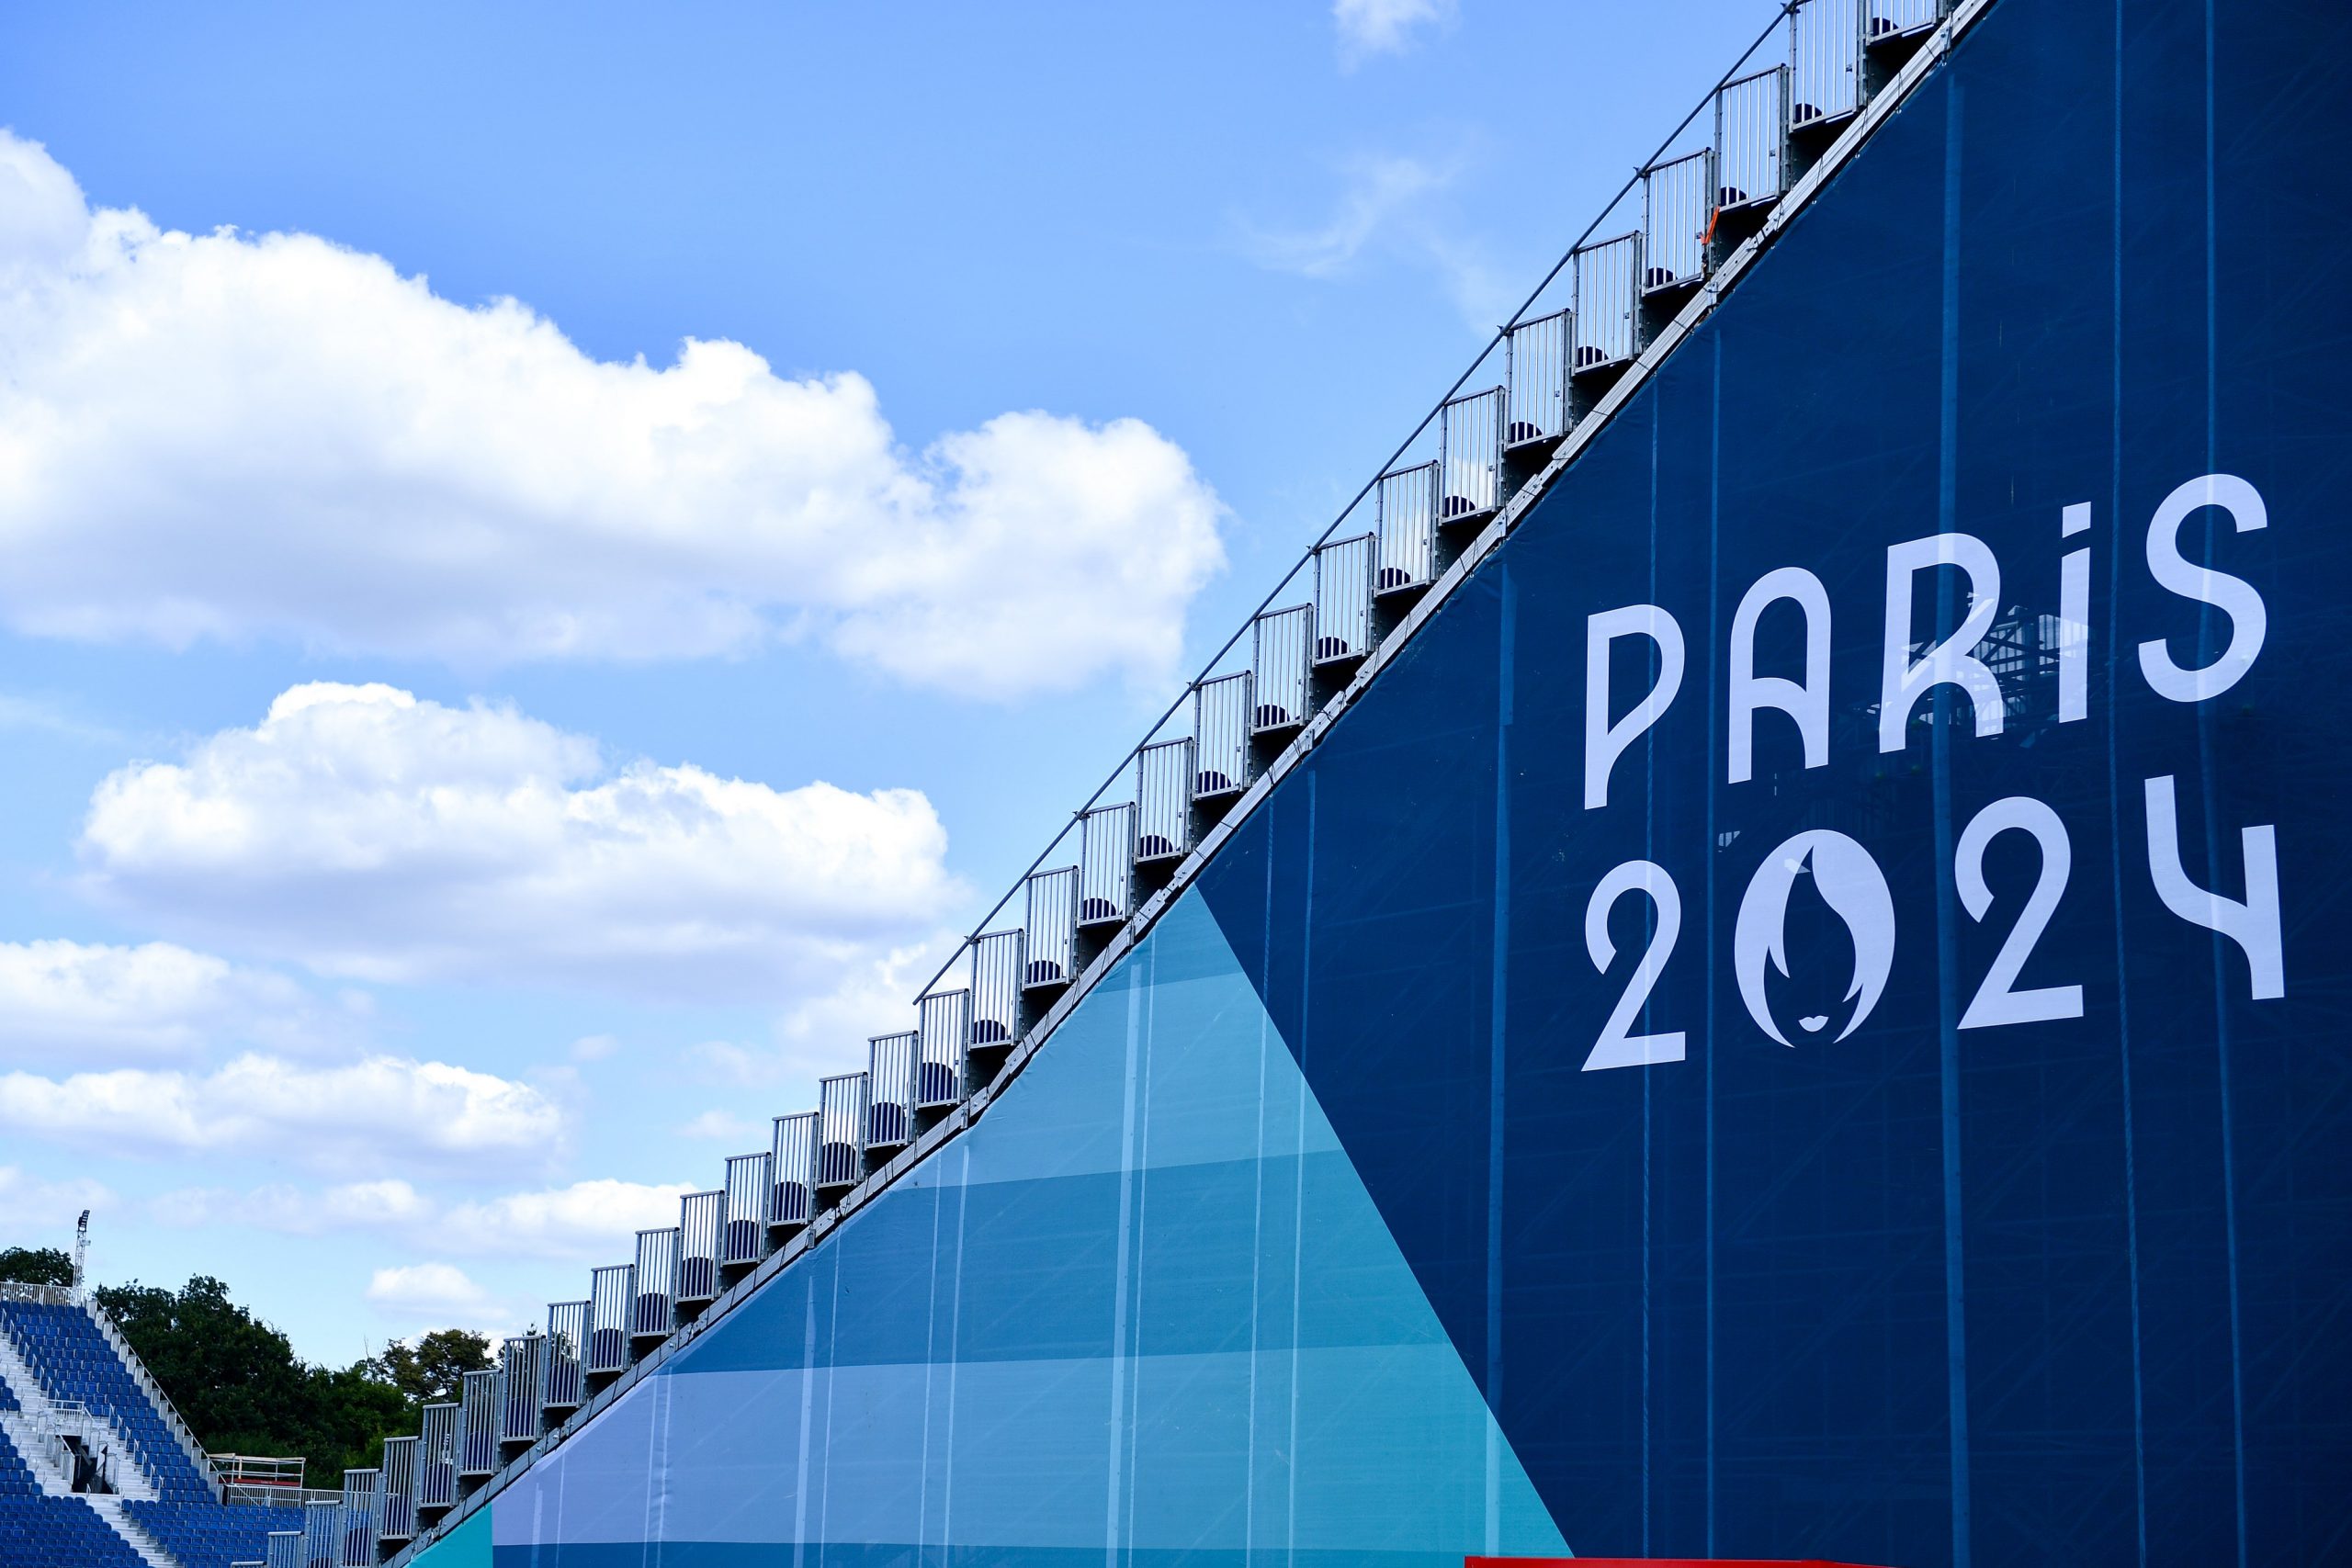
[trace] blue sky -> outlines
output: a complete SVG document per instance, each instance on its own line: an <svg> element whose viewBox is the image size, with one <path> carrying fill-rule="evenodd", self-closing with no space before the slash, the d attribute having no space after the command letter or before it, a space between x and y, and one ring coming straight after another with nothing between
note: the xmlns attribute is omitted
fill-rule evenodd
<svg viewBox="0 0 2352 1568"><path fill-rule="evenodd" d="M220 1274L314 1357L337 1361L443 1321L513 1330L674 1203L898 1020L906 997L1385 456L1638 163L1778 10L1767 0L1647 4L1346 1L1220 6L12 7L0 21L0 1243L61 1241L86 1202L103 1280Z"/></svg>

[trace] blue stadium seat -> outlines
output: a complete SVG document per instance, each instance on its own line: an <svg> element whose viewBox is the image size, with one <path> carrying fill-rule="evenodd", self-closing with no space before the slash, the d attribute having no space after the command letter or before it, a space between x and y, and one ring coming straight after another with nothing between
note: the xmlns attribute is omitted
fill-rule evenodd
<svg viewBox="0 0 2352 1568"><path fill-rule="evenodd" d="M144 1562L126 1541L80 1497L64 1497L0 1495L0 1562L33 1564L72 1564L75 1568L145 1568Z"/></svg>
<svg viewBox="0 0 2352 1568"><path fill-rule="evenodd" d="M38 1496L41 1494L31 1471L4 1431L0 1431L0 1498Z"/></svg>
<svg viewBox="0 0 2352 1568"><path fill-rule="evenodd" d="M176 1559L183 1568L228 1568L231 1563L262 1559L266 1556L267 1533L287 1528L289 1516L287 1510L264 1506L160 1501L125 1501L124 1512Z"/></svg>
<svg viewBox="0 0 2352 1568"><path fill-rule="evenodd" d="M131 1460L153 1483L161 1499L175 1503L209 1504L216 1502L215 1489L177 1442L163 1416L88 1314L80 1306L27 1303L0 1303L0 1325L51 1400L74 1401L114 1422L124 1437Z"/></svg>

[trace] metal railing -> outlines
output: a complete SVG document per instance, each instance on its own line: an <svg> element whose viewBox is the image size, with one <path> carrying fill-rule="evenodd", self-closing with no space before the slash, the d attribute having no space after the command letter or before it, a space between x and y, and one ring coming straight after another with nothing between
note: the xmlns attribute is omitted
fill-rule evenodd
<svg viewBox="0 0 2352 1568"><path fill-rule="evenodd" d="M1309 707L1309 673L1315 612L1313 604L1300 604L1261 614L1253 624L1252 684L1254 702L1251 718L1252 733L1282 732L1304 725Z"/></svg>
<svg viewBox="0 0 2352 1568"><path fill-rule="evenodd" d="M1082 927L1123 924L1131 911L1136 840L1135 806L1124 803L1094 808L1080 815L1080 881L1078 924Z"/></svg>
<svg viewBox="0 0 2352 1568"><path fill-rule="evenodd" d="M1716 156L1713 149L1703 149L1651 167L1644 173L1643 286L1645 293L1692 286L1702 280L1707 268L1709 234L1713 226Z"/></svg>
<svg viewBox="0 0 2352 1568"><path fill-rule="evenodd" d="M867 1098L864 1147L869 1154L903 1147L912 1137L915 1054L919 1036L912 1031L871 1038L869 1042L869 1065L866 1078Z"/></svg>
<svg viewBox="0 0 2352 1568"><path fill-rule="evenodd" d="M970 990L962 989L925 995L918 1004L917 1048L913 1105L918 1115L947 1109L959 1102L966 1092L965 1053L970 1031L972 996Z"/></svg>
<svg viewBox="0 0 2352 1568"><path fill-rule="evenodd" d="M406 1540L415 1533L415 1466L418 1438L412 1436L386 1438L382 1454L382 1495L383 1511L380 1535L382 1539Z"/></svg>
<svg viewBox="0 0 2352 1568"><path fill-rule="evenodd" d="M1166 739L1169 724L1189 709L1201 713L1200 687L1233 677L1222 666L1248 638L1255 689L1250 695L1254 732L1295 727L1306 719L1305 659L1288 664L1280 635L1268 636L1275 604L1297 593L1328 547L1383 475L1397 468L1441 420L1443 411L1498 354L1506 354L1504 446L1509 446L1563 434L1568 423L1567 373L1578 341L1603 347L1632 331L1634 279L1628 272L1623 322L1587 337L1577 330L1571 310L1545 302L1574 260L1643 183L1639 173L1628 180L1369 479L1340 507L1334 520L1310 542L1297 566L1276 583L1240 626L1210 654L1197 677L1161 714L1137 746L1122 757L1080 809L1091 808L1129 773L1142 746ZM1706 116L1713 123L1719 209L1778 199L1786 185L1785 158L1779 147L1788 124L1787 67L1756 59L1785 24L1777 15L1640 166L1646 171L1668 161L1686 134ZM971 948L1064 841L1059 836L1036 857L1013 886L982 915L965 948L944 962L918 994L934 989L956 965L971 963ZM1229 738L1220 734L1213 747L1207 724L1195 727L1202 772L1212 771ZM1297 617L1277 630L1312 636L1311 612L1302 607L1279 614ZM1949 11L1949 0L1872 0L1892 13L1926 2ZM1776 134L1760 134L1768 122L1755 110L1769 102ZM1300 694L1295 706L1287 701L1294 681ZM1788 17L1807 7L1802 3L1783 12Z"/></svg>
<svg viewBox="0 0 2352 1568"><path fill-rule="evenodd" d="M1315 557L1313 621L1313 663L1319 664L1362 660L1372 649L1372 601L1374 536L1368 533L1329 542L1318 547Z"/></svg>
<svg viewBox="0 0 2352 1568"><path fill-rule="evenodd" d="M0 1281L0 1303L66 1306L75 1304L75 1295L70 1288L47 1284L16 1281Z"/></svg>
<svg viewBox="0 0 2352 1568"><path fill-rule="evenodd" d="M1579 248L1574 253L1575 350L1572 369L1577 375L1630 362L1638 352L1638 307L1643 237L1637 230Z"/></svg>
<svg viewBox="0 0 2352 1568"><path fill-rule="evenodd" d="M379 1469L350 1469L345 1471L341 1503L343 1568L375 1568L383 1518L382 1475Z"/></svg>
<svg viewBox="0 0 2352 1568"><path fill-rule="evenodd" d="M680 1305L705 1303L716 1298L719 1290L719 1253L726 1193L723 1188L684 1194L681 1199L680 1249L676 1294Z"/></svg>
<svg viewBox="0 0 2352 1568"><path fill-rule="evenodd" d="M460 1482L494 1473L499 1464L499 1432L503 1379L496 1370L468 1371L461 1376L460 1410L456 1473Z"/></svg>
<svg viewBox="0 0 2352 1568"><path fill-rule="evenodd" d="M208 1454L175 1405L150 1373L114 1320L93 1297L80 1303L150 1404L160 1413L169 1432L199 1476L211 1486L216 1500L220 1494L220 1480Z"/></svg>
<svg viewBox="0 0 2352 1568"><path fill-rule="evenodd" d="M1716 172L1715 213L1710 217L1710 231L1722 213L1776 205L1785 190L1788 175L1787 140L1790 108L1790 71L1778 64L1724 84L1713 96Z"/></svg>
<svg viewBox="0 0 2352 1568"><path fill-rule="evenodd" d="M1506 389L1499 387L1449 400L1442 409L1439 434L1438 522L1443 525L1460 525L1498 511L1502 502L1502 423Z"/></svg>
<svg viewBox="0 0 2352 1568"><path fill-rule="evenodd" d="M609 1374L624 1371L632 1360L629 1328L635 1296L635 1269L633 1262L594 1269L591 1275L590 1316L583 1371L587 1374Z"/></svg>
<svg viewBox="0 0 2352 1568"><path fill-rule="evenodd" d="M806 1111L774 1117L772 1124L772 1186L766 1223L773 1228L806 1226L815 1216L812 1196L817 1164L819 1111Z"/></svg>
<svg viewBox="0 0 2352 1568"><path fill-rule="evenodd" d="M450 1507L457 1502L457 1438L459 1405L454 1403L435 1403L423 1405L415 1472L416 1505L419 1509Z"/></svg>
<svg viewBox="0 0 2352 1568"><path fill-rule="evenodd" d="M1563 310L1509 327L1504 333L1507 413L1504 434L1506 448L1561 438L1569 429L1569 364L1573 322L1572 310Z"/></svg>
<svg viewBox="0 0 2352 1568"><path fill-rule="evenodd" d="M1383 475L1375 491L1375 528L1377 557L1374 593L1387 593L1425 587L1436 574L1436 524L1440 464L1431 462Z"/></svg>
<svg viewBox="0 0 2352 1568"><path fill-rule="evenodd" d="M1074 977L1079 867L1068 866L1032 873L1026 879L1027 908L1023 929L1023 987L1030 988L1067 986Z"/></svg>
<svg viewBox="0 0 2352 1568"><path fill-rule="evenodd" d="M232 1487L266 1487L300 1489L303 1484L306 1461L300 1457L245 1455L231 1452L207 1453L209 1464L220 1477L224 1484Z"/></svg>
<svg viewBox="0 0 2352 1568"><path fill-rule="evenodd" d="M630 1334L633 1338L658 1337L668 1335L675 1321L674 1293L680 1248L677 1226L642 1229L637 1232L634 1259L635 1297L630 1314Z"/></svg>
<svg viewBox="0 0 2352 1568"><path fill-rule="evenodd" d="M546 1346L541 1363L540 1404L543 1411L568 1410L579 1406L583 1397L583 1360L587 1337L590 1301L582 1299L548 1303Z"/></svg>
<svg viewBox="0 0 2352 1568"><path fill-rule="evenodd" d="M820 1139L815 1186L820 1190L836 1190L854 1185L863 1173L867 1092L867 1076L863 1072L826 1077L820 1081Z"/></svg>
<svg viewBox="0 0 2352 1568"><path fill-rule="evenodd" d="M1136 781L1137 810L1136 860L1148 864L1181 858L1192 849L1192 801L1196 771L1194 739L1187 736L1147 747L1138 752Z"/></svg>
<svg viewBox="0 0 2352 1568"><path fill-rule="evenodd" d="M1865 28L1865 46L1894 39L1914 36L1932 29L1942 19L1943 6L1940 0L1871 0Z"/></svg>
<svg viewBox="0 0 2352 1568"><path fill-rule="evenodd" d="M1014 929L985 933L974 939L970 948L974 1003L968 1044L981 1048L1010 1047L1021 1030L1020 1006L1023 971L1023 931Z"/></svg>
<svg viewBox="0 0 2352 1568"><path fill-rule="evenodd" d="M1193 795L1195 799L1236 795L1247 788L1251 777L1250 745L1252 719L1254 674L1244 671L1200 682L1194 690Z"/></svg>
<svg viewBox="0 0 2352 1568"><path fill-rule="evenodd" d="M774 1150L728 1157L722 1186L725 1194L718 1258L723 1268L738 1268L757 1263L767 1252L769 1202L773 1182Z"/></svg>
<svg viewBox="0 0 2352 1568"><path fill-rule="evenodd" d="M1791 129L1808 130L1835 124L1857 112L1863 104L1863 86L1860 67L1862 28L1860 0L1793 0L1789 12L1791 51Z"/></svg>
<svg viewBox="0 0 2352 1568"><path fill-rule="evenodd" d="M313 1503L305 1506L300 1545L303 1568L340 1568L341 1547L340 1537L341 1503L339 1493L335 1501Z"/></svg>
<svg viewBox="0 0 2352 1568"><path fill-rule="evenodd" d="M502 1348L499 1384L502 1395L499 1438L502 1443L535 1441L540 1434L547 1339L537 1332L504 1339Z"/></svg>

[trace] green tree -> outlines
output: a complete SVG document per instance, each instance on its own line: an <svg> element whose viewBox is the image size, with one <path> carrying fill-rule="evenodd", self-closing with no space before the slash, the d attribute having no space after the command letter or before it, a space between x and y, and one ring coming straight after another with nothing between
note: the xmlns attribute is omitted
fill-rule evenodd
<svg viewBox="0 0 2352 1568"><path fill-rule="evenodd" d="M0 1281L63 1286L70 1286L73 1281L72 1261L69 1254L59 1248L10 1247L0 1250Z"/></svg>
<svg viewBox="0 0 2352 1568"><path fill-rule="evenodd" d="M232 1300L223 1281L199 1274L176 1292L138 1284L99 1289L97 1298L208 1450L303 1458L309 1485L340 1485L344 1470L379 1464L384 1438L417 1432L421 1403L453 1397L461 1373L492 1365L485 1337L450 1328L424 1336L413 1346L395 1340L383 1353L339 1370L308 1364L296 1356L288 1337Z"/></svg>
<svg viewBox="0 0 2352 1568"><path fill-rule="evenodd" d="M277 1452L250 1445L275 1430L284 1431L288 1414L302 1405L305 1368L299 1362L287 1337L231 1300L223 1281L199 1274L177 1292L137 1284L98 1290L97 1298L207 1447L224 1451Z"/></svg>
<svg viewBox="0 0 2352 1568"><path fill-rule="evenodd" d="M457 1401L460 1393L462 1377L465 1372L490 1370L493 1365L488 1336L460 1329L444 1329L424 1335L413 1345L393 1339L379 1355L364 1364L374 1378L399 1390L413 1405Z"/></svg>

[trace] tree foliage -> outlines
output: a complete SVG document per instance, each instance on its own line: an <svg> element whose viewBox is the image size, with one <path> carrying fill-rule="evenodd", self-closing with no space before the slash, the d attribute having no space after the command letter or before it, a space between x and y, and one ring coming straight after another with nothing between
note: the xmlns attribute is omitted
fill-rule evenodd
<svg viewBox="0 0 2352 1568"><path fill-rule="evenodd" d="M371 1377L399 1390L412 1406L421 1408L424 1404L455 1402L459 1396L463 1373L487 1370L492 1366L488 1336L453 1328L434 1331L421 1337L413 1346L400 1340L391 1341L379 1355L363 1363Z"/></svg>
<svg viewBox="0 0 2352 1568"><path fill-rule="evenodd" d="M10 1247L0 1250L0 1281L63 1286L72 1285L72 1259L66 1252L60 1248Z"/></svg>
<svg viewBox="0 0 2352 1568"><path fill-rule="evenodd" d="M96 1296L208 1451L304 1458L308 1485L340 1485L344 1470L379 1464L384 1438L417 1432L422 1403L453 1398L461 1373L491 1366L487 1337L455 1328L435 1331L412 1345L394 1340L383 1352L339 1370L302 1362L285 1336L232 1300L221 1280L198 1274L178 1292L136 1283L98 1289Z"/></svg>

